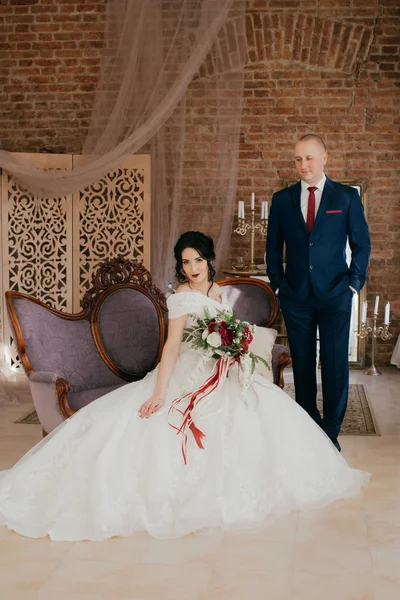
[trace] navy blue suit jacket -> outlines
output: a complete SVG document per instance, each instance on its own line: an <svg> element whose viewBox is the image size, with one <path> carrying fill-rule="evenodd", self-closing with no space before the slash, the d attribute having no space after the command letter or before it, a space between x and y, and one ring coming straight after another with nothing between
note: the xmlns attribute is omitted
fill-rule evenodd
<svg viewBox="0 0 400 600"><path fill-rule="evenodd" d="M322 300L335 297L344 292L351 285L358 293L365 282L371 247L368 227L360 197L356 189L326 178L321 200L312 231L309 234L301 209L301 182L274 194L268 222L267 251L266 256L268 275L273 289L295 300L304 300L312 291ZM348 238L353 257L349 268L346 262L346 244ZM286 244L286 269L284 273L283 265L283 251Z"/></svg>

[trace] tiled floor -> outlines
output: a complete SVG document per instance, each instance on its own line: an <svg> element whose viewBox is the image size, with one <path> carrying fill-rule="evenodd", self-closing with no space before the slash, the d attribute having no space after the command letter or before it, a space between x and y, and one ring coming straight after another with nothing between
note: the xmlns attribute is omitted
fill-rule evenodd
<svg viewBox="0 0 400 600"><path fill-rule="evenodd" d="M293 514L270 526L252 532L191 536L178 540L157 541L142 533L131 539L114 539L100 543L53 543L46 539L34 540L23 538L0 527L0 599L8 600L288 600L398 600L400 596L400 370L385 368L383 377L367 377L357 371L351 372L351 382L364 384L382 433L381 437L340 437L343 453L351 465L370 471L373 479L359 497L335 503L326 509L304 514ZM15 420L31 410L25 381L16 380L5 385L19 400L19 404L6 403L0 398L0 468L8 468L42 436L40 426L14 424Z"/></svg>

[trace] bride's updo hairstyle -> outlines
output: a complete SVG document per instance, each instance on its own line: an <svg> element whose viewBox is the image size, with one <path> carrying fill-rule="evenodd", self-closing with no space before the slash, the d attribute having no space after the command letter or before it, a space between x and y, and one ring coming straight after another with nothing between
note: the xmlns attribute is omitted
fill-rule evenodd
<svg viewBox="0 0 400 600"><path fill-rule="evenodd" d="M215 259L214 244L212 238L198 231L187 231L180 236L174 247L174 255L176 262L176 277L181 284L187 280L183 270L182 257L182 253L185 249L190 248L196 250L201 257L207 261L208 265L208 276L211 286L215 275L215 270L211 262Z"/></svg>

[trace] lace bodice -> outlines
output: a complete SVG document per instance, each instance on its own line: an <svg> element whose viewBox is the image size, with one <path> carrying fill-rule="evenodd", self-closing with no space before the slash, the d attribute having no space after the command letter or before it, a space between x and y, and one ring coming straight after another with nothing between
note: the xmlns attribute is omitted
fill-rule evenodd
<svg viewBox="0 0 400 600"><path fill-rule="evenodd" d="M179 318L180 316L193 314L202 315L204 314L204 309L206 306L212 316L217 313L217 309L232 310L223 292L222 293L222 301L221 303L214 299L197 292L180 292L168 297L167 304L169 311L169 319Z"/></svg>

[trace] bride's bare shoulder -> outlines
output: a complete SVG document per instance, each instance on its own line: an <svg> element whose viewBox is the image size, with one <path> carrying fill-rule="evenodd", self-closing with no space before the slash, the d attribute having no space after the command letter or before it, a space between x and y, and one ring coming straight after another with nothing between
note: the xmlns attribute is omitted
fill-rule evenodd
<svg viewBox="0 0 400 600"><path fill-rule="evenodd" d="M213 288L212 288L216 293L221 294L222 292L222 287L217 284L218 283L213 283Z"/></svg>
<svg viewBox="0 0 400 600"><path fill-rule="evenodd" d="M217 283L213 283L213 285L209 293L213 298L219 301L221 301L222 295L222 289Z"/></svg>

